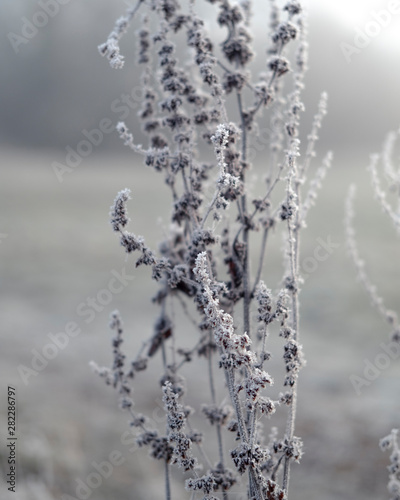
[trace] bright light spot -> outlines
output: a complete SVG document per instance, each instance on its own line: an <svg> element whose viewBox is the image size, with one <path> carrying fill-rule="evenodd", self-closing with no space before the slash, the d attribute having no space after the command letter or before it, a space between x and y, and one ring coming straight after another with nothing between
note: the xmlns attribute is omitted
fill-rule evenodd
<svg viewBox="0 0 400 500"><path fill-rule="evenodd" d="M371 41L385 47L385 49L391 48L399 52L400 42L400 13L396 14L388 11L388 7L396 2L389 0L338 0L321 2L321 0L306 0L309 12L318 15L325 17L332 16L332 24L340 24L344 27L349 30L349 34L355 34L355 30L360 29L364 32L369 23L377 23L377 19L382 13L383 18L388 15L388 21L386 26L379 25L378 33L376 37L372 37Z"/></svg>

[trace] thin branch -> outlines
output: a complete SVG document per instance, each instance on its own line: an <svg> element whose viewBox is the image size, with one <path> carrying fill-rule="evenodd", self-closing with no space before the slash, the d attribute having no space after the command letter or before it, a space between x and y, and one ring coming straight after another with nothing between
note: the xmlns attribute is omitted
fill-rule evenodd
<svg viewBox="0 0 400 500"><path fill-rule="evenodd" d="M299 303L298 296L299 290L298 285L299 269L298 271L299 249L299 233L300 229L299 220L300 192L300 183L296 177L296 167L294 155L289 155L288 160L289 171L288 178L288 186L287 190L288 196L288 205L290 201L289 197L292 190L292 182L294 179L294 185L293 200L296 206L296 213L294 223L289 216L288 223L289 259L292 285L291 289L292 301L292 320L293 340L298 343L299 337ZM297 406L297 380L294 380L291 392L292 396L292 401L289 410L286 431L287 438L289 443L293 440L294 434ZM283 479L283 489L288 496L291 458L285 455Z"/></svg>
<svg viewBox="0 0 400 500"><path fill-rule="evenodd" d="M264 263L266 247L269 229L269 227L265 227L263 233L261 246L259 262L255 280L253 288L251 292L251 297L253 297L257 286L260 280L262 272L263 264Z"/></svg>
<svg viewBox="0 0 400 500"><path fill-rule="evenodd" d="M371 155L371 161L368 170L370 171L372 184L374 190L375 196L378 200L384 213L388 216L394 225L396 230L400 235L400 214L395 212L387 201L386 198L386 194L382 188L379 177L377 171L377 166L380 156L378 155Z"/></svg>
<svg viewBox="0 0 400 500"><path fill-rule="evenodd" d="M378 294L376 286L370 280L365 270L365 262L361 259L356 241L354 226L354 207L355 187L353 184L349 190L346 202L345 220L346 240L348 251L357 270L358 278L369 296L371 303L378 311L384 320L390 325L396 327L398 324L397 314L393 311L389 310L385 305L382 297Z"/></svg>
<svg viewBox="0 0 400 500"><path fill-rule="evenodd" d="M170 474L168 461L169 460L165 459L165 486L166 496L166 500L171 500L170 481Z"/></svg>
<svg viewBox="0 0 400 500"><path fill-rule="evenodd" d="M245 248L243 266L243 289L244 295L243 304L244 326L244 332L251 336L250 327L250 297L249 282L250 278L249 261L249 254L250 250L249 245L249 229L244 219L241 223L245 225L243 231L243 241ZM247 157L247 134L241 93L237 91L237 97L238 105L241 121L242 143L242 161L245 165ZM247 203L246 194L243 194L241 198L241 205L243 216L246 217L247 211ZM244 182L244 173L242 173L242 179Z"/></svg>

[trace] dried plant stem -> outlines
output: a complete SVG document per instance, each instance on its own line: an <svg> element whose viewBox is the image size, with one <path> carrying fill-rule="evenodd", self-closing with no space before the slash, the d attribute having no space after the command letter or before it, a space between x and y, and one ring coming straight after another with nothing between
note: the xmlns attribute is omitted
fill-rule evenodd
<svg viewBox="0 0 400 500"><path fill-rule="evenodd" d="M247 223L247 203L246 194L243 194L241 198L241 204L243 235L244 252L243 263L243 307L244 333L250 334L250 304L251 300L250 287L250 276L249 255L250 251L249 244L249 227ZM247 133L241 92L237 92L237 99L241 123L242 145L242 161L245 165L247 157ZM253 497L255 492L257 498L261 498L259 490L253 478L255 472L249 467L249 482L250 496ZM252 436L253 430L250 425L249 431ZM250 415L248 411L247 420L249 423ZM243 183L245 175L243 171L242 176Z"/></svg>
<svg viewBox="0 0 400 500"><path fill-rule="evenodd" d="M398 324L397 314L386 307L383 299L379 294L375 285L371 281L365 269L365 264L360 255L356 240L353 222L354 216L354 206L355 187L353 184L349 190L346 202L345 229L346 229L346 240L348 251L357 270L358 278L369 296L371 303L378 311L383 319L390 325L395 325L396 328Z"/></svg>
<svg viewBox="0 0 400 500"><path fill-rule="evenodd" d="M213 198L210 203L205 214L202 219L200 224L200 228L203 229L205 223L212 210L213 209L218 198L220 194L220 188L218 188L215 192Z"/></svg>
<svg viewBox="0 0 400 500"><path fill-rule="evenodd" d="M263 231L261 246L259 261L256 277L254 283L253 290L252 288L251 296L254 296L255 291L258 284L260 280L265 257L266 248L269 229L267 226Z"/></svg>
<svg viewBox="0 0 400 500"><path fill-rule="evenodd" d="M214 375L212 363L212 350L210 347L208 358L209 375L209 379L212 401L216 407L216 392L215 388ZM224 469L224 464L223 447L221 427L221 423L217 421L216 425L216 429L218 445L219 460L221 465L222 469ZM223 500L228 500L228 495L226 491L223 491ZM210 331L210 344L212 339L212 334Z"/></svg>
<svg viewBox="0 0 400 500"><path fill-rule="evenodd" d="M222 469L224 469L223 450L222 434L221 429L221 425L219 424L218 423L216 427L217 431L218 442L219 448L220 462ZM225 490L222 493L223 496L223 500L229 500L228 498L228 494Z"/></svg>
<svg viewBox="0 0 400 500"><path fill-rule="evenodd" d="M235 388L235 375L232 369L227 372L227 377L228 387L232 403L233 403L238 423L239 433L242 441L247 443L248 439L247 430L245 424L243 414L238 395Z"/></svg>
<svg viewBox="0 0 400 500"><path fill-rule="evenodd" d="M248 229L244 228L243 241L245 247L244 260L243 264L244 270L243 278L244 308L244 333L250 334L250 302L251 300L249 284L249 236Z"/></svg>
<svg viewBox="0 0 400 500"><path fill-rule="evenodd" d="M165 461L165 486L166 496L166 500L171 500L170 481L170 476L169 465L167 459Z"/></svg>
<svg viewBox="0 0 400 500"><path fill-rule="evenodd" d="M250 334L250 302L251 300L249 279L250 281L249 256L250 249L249 246L249 228L245 219L247 215L247 201L246 194L243 194L241 198L242 221L241 221L244 227L243 232L243 242L245 246L243 268L243 290L244 296L243 303L244 325L244 333ZM240 92L237 92L237 99L241 123L240 129L241 128L242 149L241 158L244 165L247 160L247 133L243 107L242 96ZM243 171L242 176L243 183L245 175Z"/></svg>
<svg viewBox="0 0 400 500"><path fill-rule="evenodd" d="M297 405L297 388L295 383L292 390L292 402L289 409L289 415L287 425L287 434L289 440L293 439L295 424L296 413ZM290 466L291 462L290 458L285 455L284 467L283 478L283 489L285 492L286 496L288 495L290 474Z"/></svg>
<svg viewBox="0 0 400 500"><path fill-rule="evenodd" d="M216 394L214 378L212 353L214 352L209 348L208 358L209 378L210 388L213 405L217 406L216 405ZM219 458L221 466L224 467L223 447L222 442L221 426L220 422L217 422L216 425L217 438L218 442L218 446ZM212 334L210 331L210 344L212 339ZM224 492L224 500L227 492Z"/></svg>
<svg viewBox="0 0 400 500"><path fill-rule="evenodd" d="M271 474L271 478L274 482L276 479L276 475L285 456L286 455L282 454L276 464Z"/></svg>
<svg viewBox="0 0 400 500"><path fill-rule="evenodd" d="M380 155L374 154L376 155L371 155L371 161L368 170L370 171L372 184L374 190L375 196L379 202L383 211L390 219L394 225L397 231L400 235L400 213L396 213L395 209L393 209L387 200L386 192L382 189L380 181L377 170L377 166L380 159Z"/></svg>
<svg viewBox="0 0 400 500"><path fill-rule="evenodd" d="M209 381L211 394L213 404L216 405L216 392L215 387L213 370L212 361L212 350L213 349L209 348L208 357ZM210 337L210 343L212 339L212 334L211 331L209 335Z"/></svg>
<svg viewBox="0 0 400 500"><path fill-rule="evenodd" d="M299 342L299 297L298 299L299 287L298 281L299 273L299 236L300 226L299 222L300 212L299 208L301 204L300 195L300 182L295 180L294 194L297 206L295 221L288 220L289 255L290 259L290 268L292 284L292 322L293 338L295 342ZM289 407L288 417L286 431L287 437L289 444L293 439L294 435L297 405L297 380L295 380L292 389L292 401ZM290 473L291 458L285 455L283 478L283 489L288 497ZM288 192L290 192L292 179L292 173L295 174L296 170L296 165L290 165L291 172L288 179Z"/></svg>

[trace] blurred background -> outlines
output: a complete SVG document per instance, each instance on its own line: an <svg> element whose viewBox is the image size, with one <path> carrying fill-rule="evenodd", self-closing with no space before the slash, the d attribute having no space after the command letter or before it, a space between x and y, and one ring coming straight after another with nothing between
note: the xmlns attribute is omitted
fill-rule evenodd
<svg viewBox="0 0 400 500"><path fill-rule="evenodd" d="M1 498L22 500L85 499L151 500L164 498L162 467L147 458L147 450L138 450L121 437L129 429L127 416L117 408L117 395L92 373L88 362L111 365L111 350L108 318L112 309L120 309L126 327L124 348L130 360L151 331L157 310L150 299L155 290L146 269L138 269L126 258L109 224L108 210L117 192L128 186L133 193L129 208L132 232L144 235L149 246L155 248L169 222L169 193L154 171L144 168L142 161L126 149L110 127L123 118L134 133L140 137L135 110L126 113L122 106L125 95L140 96L134 32L139 24L138 19L120 44L127 61L122 71L112 70L96 51L127 6L124 1L67 0L47 21L43 14L46 1L4 0L0 1L0 90L0 157L1 365L1 462L3 474L6 469L6 390L9 385L16 387L18 404L18 478L16 495L2 486ZM293 466L292 493L296 500L314 499L388 499L386 488L389 457L379 450L378 440L400 424L400 360L394 361L357 395L349 377L363 374L366 360L374 361L391 332L370 305L346 253L343 224L345 195L351 182L358 186L355 221L359 245L369 273L388 306L400 312L399 296L400 270L398 238L374 198L367 168L370 153L379 152L387 132L398 129L400 122L400 13L384 14L394 2L362 0L326 2L308 0L310 56L304 96L303 137L307 136L322 90L329 93L328 111L320 136L314 170L327 150L334 151L334 160L302 238L302 259L310 258L321 241L334 243L334 251L307 276L302 293L302 341L308 365L301 373L297 433L305 440L305 454L301 464ZM66 165L66 156L105 119L110 130L82 161L58 178L54 170L55 162ZM255 73L265 69L269 2L254 1ZM49 342L49 334L62 333L71 321L82 330L35 374L25 370ZM160 389L156 377L135 379L135 405L147 408L156 420L162 418ZM111 277L124 270L135 278L89 319L87 300L107 288ZM121 452L122 463L95 488L79 498L76 488L114 451ZM265 268L267 285L275 290L282 272L280 254L282 238L275 234ZM196 408L209 396L195 385L203 368L200 363L197 373L187 372L189 384L202 398L187 401ZM250 180L254 186L263 175L263 150L257 151ZM199 0L197 7L208 23L213 7ZM174 481L173 499L189 498ZM269 424L283 427L277 416ZM42 27L31 27L32 20Z"/></svg>

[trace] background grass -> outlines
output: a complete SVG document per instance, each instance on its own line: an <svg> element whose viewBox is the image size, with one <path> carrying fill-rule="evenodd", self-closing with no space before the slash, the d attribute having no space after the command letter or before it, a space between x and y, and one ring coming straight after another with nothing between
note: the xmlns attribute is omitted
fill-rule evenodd
<svg viewBox="0 0 400 500"><path fill-rule="evenodd" d="M131 452L128 445L121 443L121 436L128 428L126 415L118 410L116 394L91 372L88 364L93 358L100 364L110 364L111 354L108 314L117 307L123 316L126 331L124 348L129 357L133 357L143 338L151 332L156 310L149 300L155 289L145 269L133 270L133 262L127 259L108 223L108 210L118 190L127 187L132 189L132 200L129 204L132 231L145 236L150 246L154 248L163 228L169 224L168 193L157 174L136 162L134 157L93 154L59 184L51 168L52 156L9 150L2 153L3 172L0 188L0 232L8 235L1 243L2 360L0 370L2 384L1 413L4 417L6 384L16 384L18 393L18 443L19 475L17 496L3 492L1 497L33 500L59 498L64 494L75 496L76 478L85 479L93 469L91 461L102 462L114 450L120 450L126 461L90 495L92 499L145 500L164 498L162 467L147 458L147 450ZM373 197L363 160L367 155L362 151L348 156L359 160L334 165L327 177L316 207L312 211L302 242L303 258L312 255L318 238L330 237L339 247L305 282L301 297L301 338L308 364L300 376L297 434L304 438L305 454L301 464L293 467L292 488L296 499L321 498L328 500L344 498L377 500L386 498L386 466L389 458L378 449L378 439L399 423L399 362L395 362L357 396L349 380L352 373L362 376L364 358L372 360L380 350L379 343L388 340L388 328L369 307L368 298L355 280L355 272L346 255L343 224L344 200L350 180L357 181L356 225L361 252L367 261L368 269L391 308L398 306L398 285L400 281L399 242ZM48 341L47 334L62 331L68 321L77 321L83 331L41 372L24 386L17 372L18 364L30 365L33 349L41 349ZM119 271L125 266L136 279L87 325L76 313L77 305L106 286L113 269ZM153 379L144 377L134 380L136 402L149 408L161 406L156 372ZM280 257L281 237L277 233L271 241L265 271L267 285L275 289L282 272ZM201 361L196 372L187 371L189 392L199 395L199 379L203 374ZM174 499L187 498L178 485L173 484ZM259 162L251 175L262 175L262 166ZM196 408L205 400L200 398L189 401ZM271 366L282 363L276 355ZM270 424L279 425L278 416ZM193 335L187 345L195 343Z"/></svg>

